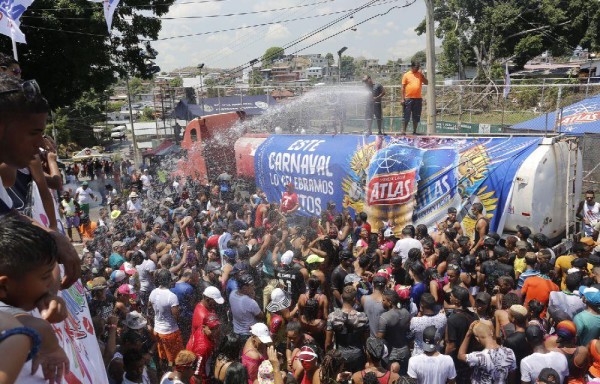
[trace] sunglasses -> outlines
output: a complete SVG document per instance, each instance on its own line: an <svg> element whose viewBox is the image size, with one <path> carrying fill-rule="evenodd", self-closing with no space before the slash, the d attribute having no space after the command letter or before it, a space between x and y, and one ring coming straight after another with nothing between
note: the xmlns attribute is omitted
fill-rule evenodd
<svg viewBox="0 0 600 384"><path fill-rule="evenodd" d="M34 100L41 94L41 90L36 80L29 80L21 83L19 88L12 89L10 90L0 91L0 95L8 94L12 93L21 92L23 93L25 99L30 102Z"/></svg>

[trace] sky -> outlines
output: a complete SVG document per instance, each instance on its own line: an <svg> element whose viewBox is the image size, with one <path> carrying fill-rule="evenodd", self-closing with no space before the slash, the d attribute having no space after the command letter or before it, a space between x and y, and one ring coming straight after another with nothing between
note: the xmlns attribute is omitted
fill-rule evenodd
<svg viewBox="0 0 600 384"><path fill-rule="evenodd" d="M370 2L369 0L206 0L177 0L163 20L159 40L152 44L158 51L157 63L163 72L204 63L207 68L233 68L262 56L266 49L273 46L285 47L333 21ZM379 59L381 64L400 58L406 61L416 52L425 48L425 36L419 36L413 31L425 16L425 5L423 1L417 0L411 5L400 9L393 9L385 15L376 17L356 27L356 31L348 30L302 51L297 54L336 53L343 45L349 48L343 55ZM353 14L353 19L348 18L328 28L285 50L288 55L374 16L386 12L394 6L400 7L414 0L376 0L373 6L361 10ZM243 27L269 23L266 25L231 31L162 40L170 37ZM245 13L249 13L245 15L194 18L190 16L206 16ZM303 18L303 20L284 22L284 20ZM267 12L251 13L277 9L281 10ZM341 13L326 15L335 12Z"/></svg>

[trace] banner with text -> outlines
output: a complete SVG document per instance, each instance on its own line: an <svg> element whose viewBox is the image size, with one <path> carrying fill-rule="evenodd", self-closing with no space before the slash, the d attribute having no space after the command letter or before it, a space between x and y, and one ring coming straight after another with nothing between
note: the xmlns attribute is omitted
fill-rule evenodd
<svg viewBox="0 0 600 384"><path fill-rule="evenodd" d="M59 343L69 358L70 364L70 372L63 378L62 383L67 384L108 384L108 378L92 322L87 302L85 289L80 280L69 288L58 293L66 302L68 313L67 319L59 324L52 324ZM34 182L32 192L32 217L43 225L48 226L49 222L37 187ZM48 382L43 379L42 371L40 367L35 375L31 375L31 366L29 361L23 368L17 382L29 384ZM37 310L32 315L39 317ZM58 225L61 231L62 225L59 220ZM55 208L56 218L60 216Z"/></svg>
<svg viewBox="0 0 600 384"><path fill-rule="evenodd" d="M330 200L354 213L366 211L374 232L390 224L398 235L406 224L417 223L433 227L445 218L447 209L452 206L458 209L458 218L466 233L471 234L476 223L468 213L474 202L482 203L492 230L496 230L516 173L524 160L535 150L541 139L532 137L461 138L403 137L344 135L272 135L256 150L255 158L256 184L266 192L269 201L280 202L286 184L292 182L295 186L301 208L299 213L306 216L319 215Z"/></svg>

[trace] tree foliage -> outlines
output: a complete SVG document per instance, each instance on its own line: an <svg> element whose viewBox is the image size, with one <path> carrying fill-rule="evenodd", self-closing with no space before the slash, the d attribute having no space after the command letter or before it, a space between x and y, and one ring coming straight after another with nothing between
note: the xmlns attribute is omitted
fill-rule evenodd
<svg viewBox="0 0 600 384"><path fill-rule="evenodd" d="M505 0L483 1L459 0L434 0L434 17L437 23L436 36L443 40L442 45L443 52L440 62L441 68L445 75L455 75L460 68L469 65L476 66L478 79L492 78L492 72L497 65L507 59L513 60L519 69L529 60L548 50L555 56L570 54L576 46L580 45L584 48L600 49L600 8L596 3L585 0L572 0L568 1L556 0ZM416 30L420 33L425 33L425 25L424 20Z"/></svg>
<svg viewBox="0 0 600 384"><path fill-rule="evenodd" d="M145 65L140 48L141 39L156 39L161 28L161 20L156 17L164 15L175 0L154 0L150 3L138 0L121 0L116 10L113 20L112 35L108 34L101 3L93 3L86 0L35 0L21 19L21 27L27 38L27 45L18 44L19 60L24 71L24 78L36 78L53 109L74 103L87 92L99 93L108 88L115 80L115 74L123 76L127 73L145 76ZM10 39L0 35L0 51L7 52L12 51Z"/></svg>
<svg viewBox="0 0 600 384"><path fill-rule="evenodd" d="M274 46L269 48L265 51L265 52L262 57L262 64L263 66L267 66L272 65L274 61L284 58L285 54L285 50L281 47Z"/></svg>

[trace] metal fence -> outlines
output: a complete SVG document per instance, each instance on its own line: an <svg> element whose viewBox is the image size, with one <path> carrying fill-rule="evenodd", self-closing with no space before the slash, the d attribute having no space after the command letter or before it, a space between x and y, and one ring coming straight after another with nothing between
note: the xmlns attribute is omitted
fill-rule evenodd
<svg viewBox="0 0 600 384"><path fill-rule="evenodd" d="M508 97L504 97L505 86L502 81L486 84L475 84L467 81L436 84L436 132L443 134L459 133L464 134L474 133L479 134L502 133L512 125L544 115L549 116L550 113L594 95L600 94L600 78L593 78L590 83L582 82L578 79L543 79L527 80L513 79ZM303 115L305 122L301 126L309 131L321 132L330 130L332 126L339 125L341 118L346 132L363 132L365 127L365 96L352 90L364 89L361 83L345 83L341 85L329 86L312 86L308 84L274 87L251 87L253 88L221 87L217 88L219 95L258 94L269 94L277 90L289 90L293 92L295 101L304 97L305 101L297 103L298 109L305 109ZM385 133L399 133L403 129L401 85L385 85L386 94L383 100L383 121ZM537 128L551 133L558 130L557 122L550 117L542 122L543 126ZM427 120L426 85L423 91L424 100L422 117L418 132L425 132ZM336 93L343 96L341 105L331 101ZM306 96L317 91L326 96L311 98ZM281 103L289 103L289 99L280 99ZM290 114L298 112L290 110Z"/></svg>

